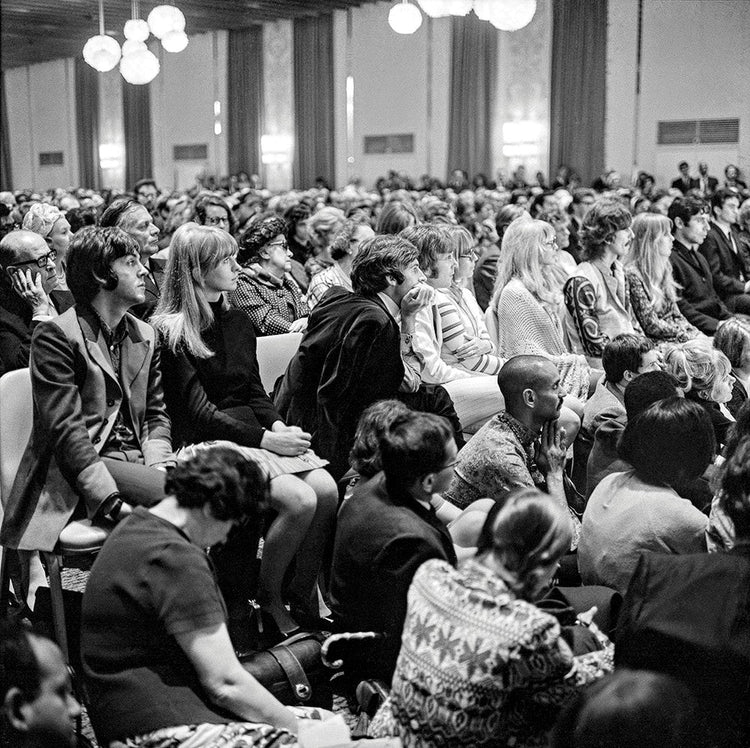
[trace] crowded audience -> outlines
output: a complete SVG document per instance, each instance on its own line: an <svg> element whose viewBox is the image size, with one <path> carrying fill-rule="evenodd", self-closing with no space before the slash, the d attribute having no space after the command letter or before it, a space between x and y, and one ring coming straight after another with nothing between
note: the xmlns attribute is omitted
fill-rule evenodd
<svg viewBox="0 0 750 748"><path fill-rule="evenodd" d="M0 635L0 684L4 735L17 745L69 745L80 710L58 647L17 621L39 624L47 578L39 553L53 551L67 525L83 521L109 533L86 579L80 630L84 703L101 746L293 745L307 721L331 716L279 700L238 656L249 639L257 651L312 631L372 638L342 659L341 694L356 704L360 682L376 683L383 702L369 727L372 737L399 737L403 745L648 745L657 715L671 709L663 745L748 745L747 709L750 669L746 646L749 525L750 195L736 166L729 164L720 183L705 163L684 163L668 189L642 171L630 187L611 169L587 188L567 164L550 180L519 167L509 177L453 171L448 182L391 172L369 191L356 179L339 191L325 185L275 194L237 176L181 192L166 192L147 176L126 192L82 190L0 192L0 374L28 369L32 394L30 436L3 507L0 542L11 560L13 616ZM262 378L279 335L300 337L268 382ZM602 600L626 601L619 628L592 623ZM576 589L597 603L552 610L549 600ZM638 611L645 607L672 627L659 644ZM679 655L688 639L698 654L691 661Z"/></svg>

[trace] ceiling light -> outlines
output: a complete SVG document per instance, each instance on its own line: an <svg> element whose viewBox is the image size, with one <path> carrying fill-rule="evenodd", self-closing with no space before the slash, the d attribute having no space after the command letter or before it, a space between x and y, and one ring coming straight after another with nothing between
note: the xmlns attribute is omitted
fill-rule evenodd
<svg viewBox="0 0 750 748"><path fill-rule="evenodd" d="M160 39L172 31L184 31L185 27L185 18L183 13L176 7L172 5L161 5L156 7L148 14L148 24L154 36Z"/></svg>
<svg viewBox="0 0 750 748"><path fill-rule="evenodd" d="M154 54L147 49L143 50L141 49L124 56L120 63L120 71L124 79L129 83L136 85L142 85L150 83L158 74L160 69L160 65L158 60Z"/></svg>
<svg viewBox="0 0 750 748"><path fill-rule="evenodd" d="M187 36L184 31L175 30L168 33L161 39L162 45L166 52L175 53L183 51L187 46L189 41Z"/></svg>
<svg viewBox="0 0 750 748"><path fill-rule="evenodd" d="M88 39L83 48L82 52L84 60L95 69L100 72L106 72L113 69L117 64L120 59L121 53L120 46L115 39L105 34L104 26L103 5L103 0L99 0L99 34Z"/></svg>
<svg viewBox="0 0 750 748"><path fill-rule="evenodd" d="M413 34L422 25L422 16L418 8L410 3L406 0L402 0L391 8L389 13L388 20L390 27L397 33L405 35Z"/></svg>
<svg viewBox="0 0 750 748"><path fill-rule="evenodd" d="M508 31L516 31L528 25L534 17L537 6L537 0L494 0L492 10L488 20L498 29Z"/></svg>

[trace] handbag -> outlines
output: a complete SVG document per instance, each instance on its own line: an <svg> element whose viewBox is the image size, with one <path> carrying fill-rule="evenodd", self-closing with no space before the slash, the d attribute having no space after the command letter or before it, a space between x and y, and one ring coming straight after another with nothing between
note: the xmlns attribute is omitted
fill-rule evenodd
<svg viewBox="0 0 750 748"><path fill-rule="evenodd" d="M328 709L332 708L333 699L330 681L330 672L321 659L321 644L325 637L318 632L301 632L272 647L241 658L242 665L251 674L270 692L285 705L303 706L314 706Z"/></svg>

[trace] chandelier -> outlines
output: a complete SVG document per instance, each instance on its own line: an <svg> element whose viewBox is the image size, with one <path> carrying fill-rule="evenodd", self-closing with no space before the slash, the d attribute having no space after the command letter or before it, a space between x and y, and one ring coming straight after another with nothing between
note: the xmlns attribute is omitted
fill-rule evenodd
<svg viewBox="0 0 750 748"><path fill-rule="evenodd" d="M516 31L528 25L536 12L537 0L417 0L423 12L431 18L437 18L449 16L465 16L472 11L479 19L488 21L499 30ZM402 0L391 8L388 19L392 29L398 34L412 34L421 26L422 18L418 8L407 0Z"/></svg>
<svg viewBox="0 0 750 748"><path fill-rule="evenodd" d="M114 38L105 34L104 27L103 0L99 0L99 21L100 33L86 41L83 50L83 57L86 62L100 72L106 72L113 69L119 63L120 73L127 82L136 85L142 85L152 82L161 69L158 58L148 47L146 43L151 34L158 39L166 52L175 53L183 51L187 46L189 41L185 29L185 15L174 5L160 5L153 8L145 21L140 18L139 0L133 0L131 4L131 17L124 25L123 32L125 39L121 47Z"/></svg>

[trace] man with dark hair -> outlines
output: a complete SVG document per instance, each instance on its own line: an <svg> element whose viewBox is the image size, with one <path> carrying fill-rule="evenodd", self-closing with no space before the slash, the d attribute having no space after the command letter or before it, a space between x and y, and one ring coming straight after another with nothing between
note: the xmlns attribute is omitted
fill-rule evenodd
<svg viewBox="0 0 750 748"><path fill-rule="evenodd" d="M145 269L139 260L137 242L119 229L88 228L75 235L68 254L67 279L77 304L59 316L38 325L32 338L30 362L34 408L33 429L5 508L0 538L1 545L27 552L53 549L63 528L71 519L81 517L114 520L133 503L152 503L163 496L164 474L156 468L171 458L170 424L163 401L154 329L127 313L132 305L143 302ZM34 590L28 592L32 608Z"/></svg>
<svg viewBox="0 0 750 748"><path fill-rule="evenodd" d="M0 375L5 372L27 367L29 363L29 355L32 333L38 323L56 316L59 312L50 293L59 285L55 267L55 253L38 233L25 230L15 230L4 236L0 242ZM61 303L60 312L68 307ZM59 296L58 303L63 302L65 297Z"/></svg>
<svg viewBox="0 0 750 748"><path fill-rule="evenodd" d="M312 434L312 447L316 453L330 461L330 470L337 480L347 471L349 455L359 417L366 407L378 400L394 397L399 391L416 392L420 384L419 375L404 365L401 354L410 352L416 312L431 299L432 290L423 283L424 275L419 267L416 249L408 242L396 236L378 236L363 243L353 263L351 276L353 293L337 288L331 289L314 309L309 318L308 327L297 353L290 363L276 398L276 405L283 417Z"/></svg>
<svg viewBox="0 0 750 748"><path fill-rule="evenodd" d="M140 259L147 271L145 278L145 298L143 302L134 306L129 312L145 322L151 316L160 296L159 288L150 265L150 259L159 249L159 230L155 223L151 214L146 206L129 198L123 197L114 200L101 216L100 227L118 227L134 238L138 243L139 247Z"/></svg>
<svg viewBox="0 0 750 748"><path fill-rule="evenodd" d="M133 193L137 202L144 206L150 213L154 211L159 193L156 183L152 178L144 178L136 182L133 188Z"/></svg>
<svg viewBox="0 0 750 748"><path fill-rule="evenodd" d="M7 621L0 626L0 703L2 707L2 723L0 735L0 744L24 748L71 748L76 745L74 725L82 709L72 693L70 676L59 648L51 641L24 628L20 624Z"/></svg>
<svg viewBox="0 0 750 748"><path fill-rule="evenodd" d="M750 268L746 267L741 253L738 226L740 200L737 191L732 189L720 189L713 194L710 201L712 217L707 236L698 250L706 259L710 268L714 287L717 293L730 311L746 314L750 313Z"/></svg>
<svg viewBox="0 0 750 748"><path fill-rule="evenodd" d="M668 210L668 216L673 224L674 245L670 257L674 278L681 289L678 307L687 320L709 337L715 333L720 321L727 319L731 316L731 312L721 300L717 294L713 284L711 270L704 256L697 251L706 238L708 231L707 205L703 200L689 196L673 200Z"/></svg>
<svg viewBox="0 0 750 748"><path fill-rule="evenodd" d="M407 593L414 574L422 563L435 557L456 565L456 557L450 535L430 504L431 496L446 489L456 460L457 449L449 422L432 414L409 412L396 418L381 441L382 472L357 486L351 499L344 504L338 518L331 577L331 609L341 631L374 631L386 634L385 641L373 652L347 667L347 674L356 681L357 676L381 678L389 683L395 667L407 605Z"/></svg>
<svg viewBox="0 0 750 748"><path fill-rule="evenodd" d="M687 194L691 189L695 189L698 185L697 180L691 178L689 173L690 169L688 162L684 161L681 161L678 166L680 176L671 182L671 187L680 190L683 194Z"/></svg>

